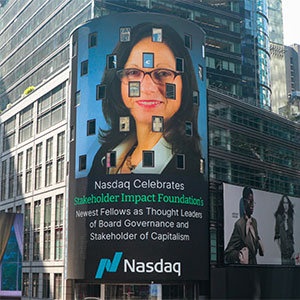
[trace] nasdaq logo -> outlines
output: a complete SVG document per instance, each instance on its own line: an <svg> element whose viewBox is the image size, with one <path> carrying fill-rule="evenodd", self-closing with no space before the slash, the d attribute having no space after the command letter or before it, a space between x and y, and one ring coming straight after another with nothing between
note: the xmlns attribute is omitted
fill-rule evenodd
<svg viewBox="0 0 300 300"><path fill-rule="evenodd" d="M116 272L118 268L123 252L116 252L112 261L109 259L104 258L100 260L100 261L96 275L96 277L94 278L101 279L106 268L107 273L108 272Z"/></svg>

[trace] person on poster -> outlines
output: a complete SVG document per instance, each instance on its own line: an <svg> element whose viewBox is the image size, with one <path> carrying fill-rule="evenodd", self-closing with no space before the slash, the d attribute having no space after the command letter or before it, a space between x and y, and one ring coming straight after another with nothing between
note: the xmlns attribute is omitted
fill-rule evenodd
<svg viewBox="0 0 300 300"><path fill-rule="evenodd" d="M276 220L275 227L275 234L274 239L277 243L280 249L281 253L281 258L282 264L292 265L295 264L294 255L294 245L293 228L293 224L294 210L293 205L287 195L283 195L280 201L277 209L274 215Z"/></svg>
<svg viewBox="0 0 300 300"><path fill-rule="evenodd" d="M113 51L115 63L105 70L101 84L106 90L106 95L102 102L103 113L110 130L99 130L99 140L102 145L95 156L89 176L95 177L100 174L119 174L142 173L163 174L178 173L182 176L184 168L188 174L202 176L200 167L202 164L200 138L198 131L198 117L199 105L195 99L195 92L199 94L196 76L190 55L180 36L170 26L145 23L133 27L130 32L130 41L119 42ZM107 164L107 154L115 153L115 162L113 166ZM181 170L177 167L178 161L177 153L184 160ZM151 155L145 169L145 149Z"/></svg>
<svg viewBox="0 0 300 300"><path fill-rule="evenodd" d="M242 194L244 207L244 213L242 217L234 224L234 229L230 239L224 253L225 261L227 263L253 264L257 264L256 256L259 249L259 255L263 256L264 254L263 246L258 234L257 221L252 216L254 209L254 199L253 192L250 187L245 187Z"/></svg>

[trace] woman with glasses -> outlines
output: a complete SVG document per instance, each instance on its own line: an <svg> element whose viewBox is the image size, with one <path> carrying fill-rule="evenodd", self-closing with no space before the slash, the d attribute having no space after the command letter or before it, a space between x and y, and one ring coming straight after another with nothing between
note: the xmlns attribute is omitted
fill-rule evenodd
<svg viewBox="0 0 300 300"><path fill-rule="evenodd" d="M293 205L287 195L283 195L281 199L277 209L275 213L276 222L275 227L275 235L274 239L277 243L279 247L281 252L281 256L282 264L287 264L291 265L295 264L294 257L293 258L294 252L294 247L293 226L293 222L294 210Z"/></svg>
<svg viewBox="0 0 300 300"><path fill-rule="evenodd" d="M200 174L201 156L200 137L198 133L198 116L199 104L193 101L193 95L198 89L194 68L188 51L185 47L182 39L170 26L145 23L132 28L130 34L130 42L119 42L113 52L117 67L105 69L101 84L106 87L106 96L102 103L105 120L110 127L109 130L99 130L99 139L102 145L95 157L90 173L96 175L101 169L107 174L148 173L160 174L165 173L182 173L182 169L186 169L189 174ZM154 28L159 28L163 38L158 41L153 38L153 32Z"/></svg>

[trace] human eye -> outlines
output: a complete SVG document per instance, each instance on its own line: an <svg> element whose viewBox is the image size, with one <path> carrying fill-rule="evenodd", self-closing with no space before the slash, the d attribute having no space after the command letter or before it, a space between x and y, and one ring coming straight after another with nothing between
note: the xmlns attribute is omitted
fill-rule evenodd
<svg viewBox="0 0 300 300"><path fill-rule="evenodd" d="M173 77L173 75L172 71L165 69L157 69L159 70L155 70L154 73L155 78L159 80L163 80L168 79Z"/></svg>
<svg viewBox="0 0 300 300"><path fill-rule="evenodd" d="M141 71L137 69L125 69L124 72L124 76L128 77L132 79L137 78L139 78L141 74Z"/></svg>

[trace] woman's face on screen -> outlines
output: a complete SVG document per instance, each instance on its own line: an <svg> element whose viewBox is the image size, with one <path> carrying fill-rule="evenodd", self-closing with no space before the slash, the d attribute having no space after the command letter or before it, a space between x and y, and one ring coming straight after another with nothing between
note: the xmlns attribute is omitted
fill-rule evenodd
<svg viewBox="0 0 300 300"><path fill-rule="evenodd" d="M134 46L124 67L120 74L121 80L121 94L125 105L130 111L137 123L152 123L152 116L162 116L165 121L171 118L180 108L182 95L182 80L181 75L176 72L176 60L173 53L166 44L152 41L151 37L146 37Z"/></svg>

